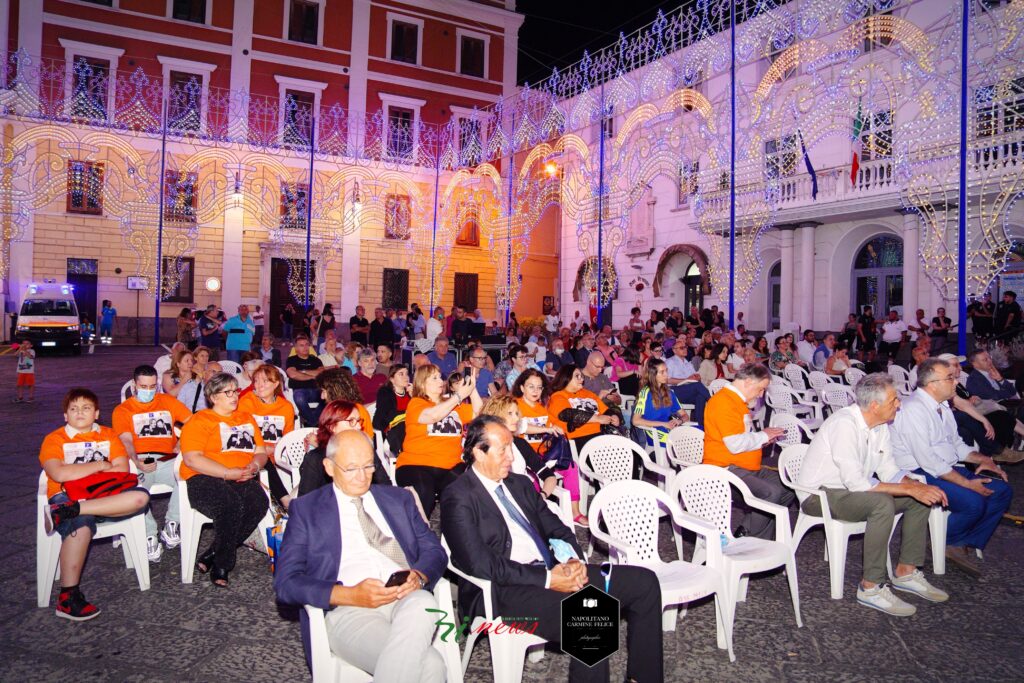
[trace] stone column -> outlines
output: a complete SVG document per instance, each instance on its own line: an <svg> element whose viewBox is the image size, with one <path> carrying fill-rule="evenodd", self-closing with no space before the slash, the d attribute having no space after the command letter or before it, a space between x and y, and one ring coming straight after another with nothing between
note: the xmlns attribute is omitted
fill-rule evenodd
<svg viewBox="0 0 1024 683"><path fill-rule="evenodd" d="M795 225L777 225L780 235L781 261L780 304L780 327L784 329L785 325L794 321L794 233Z"/></svg>
<svg viewBox="0 0 1024 683"><path fill-rule="evenodd" d="M224 216L224 229L222 271L221 278L221 305L227 316L234 315L238 306L242 303L241 283L242 277L243 229L244 210L241 204L233 201L229 194L228 204Z"/></svg>
<svg viewBox="0 0 1024 683"><path fill-rule="evenodd" d="M814 264L815 253L814 246L814 230L820 223L813 221L808 221L798 224L797 231L801 258L800 265L800 295L794 303L794 307L797 317L796 321L800 324L802 330L813 329L813 310L814 298L813 294L815 285Z"/></svg>
<svg viewBox="0 0 1024 683"><path fill-rule="evenodd" d="M360 302L362 292L361 281L361 245L360 241L361 227L343 237L341 261L341 288L338 305L335 309L335 314L339 320L347 321L350 316L354 315L356 306L361 303L369 309L374 305L380 305L380 302ZM379 270L376 276L381 277Z"/></svg>
<svg viewBox="0 0 1024 683"><path fill-rule="evenodd" d="M903 303L904 319L911 320L915 319L916 310L920 307L919 300L919 279L920 269L919 246L919 216L916 211L904 208L896 209L903 217L902 233L903 245ZM925 311L929 318L934 315L934 311Z"/></svg>
<svg viewBox="0 0 1024 683"><path fill-rule="evenodd" d="M251 89L251 68L252 30L254 11L254 0L235 0L233 18L230 75L229 87L232 92L229 101L229 134L239 138L245 138L248 133L249 102L247 96Z"/></svg>

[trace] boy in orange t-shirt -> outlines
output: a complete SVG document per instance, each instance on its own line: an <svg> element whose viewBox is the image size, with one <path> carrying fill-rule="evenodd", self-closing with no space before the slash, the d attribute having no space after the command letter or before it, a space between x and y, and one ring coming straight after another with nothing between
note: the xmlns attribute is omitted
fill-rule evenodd
<svg viewBox="0 0 1024 683"><path fill-rule="evenodd" d="M181 427L191 417L191 413L185 405L170 395L158 393L158 377L156 369L149 365L140 365L132 372L136 395L124 401L114 409L112 416L113 429L139 472L140 484L149 491L153 485L169 485L171 492L163 530L157 536L157 523L150 508L145 515L148 560L159 563L163 550L161 539L168 550L180 545L180 517L177 483L174 472L174 461L179 451L175 429Z"/></svg>
<svg viewBox="0 0 1024 683"><path fill-rule="evenodd" d="M104 518L120 518L136 514L148 506L149 496L144 489L136 488L111 496L73 502L62 490L62 484L105 471L128 472L128 456L112 429L98 424L99 400L93 392L84 388L73 388L65 396L62 404L66 425L46 435L40 449L39 460L48 479L47 490L50 511L45 521L47 533L57 532L61 535L60 564L61 589L56 608L57 616L76 621L92 620L101 610L86 600L78 585L90 542L96 531L96 523Z"/></svg>

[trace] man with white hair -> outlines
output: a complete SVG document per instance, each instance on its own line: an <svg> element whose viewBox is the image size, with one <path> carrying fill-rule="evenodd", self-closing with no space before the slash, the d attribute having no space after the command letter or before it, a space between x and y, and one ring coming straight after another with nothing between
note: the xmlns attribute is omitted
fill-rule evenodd
<svg viewBox="0 0 1024 683"><path fill-rule="evenodd" d="M948 503L946 496L940 488L922 483L900 468L893 458L889 426L900 404L892 379L884 373L875 373L862 378L855 388L856 404L836 411L825 421L808 446L797 481L801 487L823 490L833 517L845 521L866 523L863 547L863 577L858 586L857 597L859 603L894 616L912 616L917 609L895 596L887 584L888 546L896 514L903 513L900 554L891 583L893 589L914 594L934 602L948 601L948 594L931 585L917 567L924 564L931 505ZM820 516L822 512L820 498L810 495L801 504L807 514Z"/></svg>

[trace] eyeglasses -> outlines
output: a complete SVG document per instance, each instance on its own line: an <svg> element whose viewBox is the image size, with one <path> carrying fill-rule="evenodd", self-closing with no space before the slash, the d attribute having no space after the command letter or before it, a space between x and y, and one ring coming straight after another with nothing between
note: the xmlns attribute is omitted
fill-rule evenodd
<svg viewBox="0 0 1024 683"><path fill-rule="evenodd" d="M341 468L336 466L337 470L344 476L349 477L355 477L359 472L367 476L372 476L375 470L375 464L371 464L362 467L350 468Z"/></svg>
<svg viewBox="0 0 1024 683"><path fill-rule="evenodd" d="M359 416L354 417L346 418L345 422L353 426L361 426L363 422L363 418Z"/></svg>
<svg viewBox="0 0 1024 683"><path fill-rule="evenodd" d="M475 355L470 357L473 360L484 360L488 357L485 355Z"/></svg>
<svg viewBox="0 0 1024 683"><path fill-rule="evenodd" d="M218 393L229 397L233 397L239 395L241 389L236 388L224 390Z"/></svg>
<svg viewBox="0 0 1024 683"><path fill-rule="evenodd" d="M933 379L928 383L941 382L949 381L957 379L954 377L956 376L951 375L946 377Z"/></svg>

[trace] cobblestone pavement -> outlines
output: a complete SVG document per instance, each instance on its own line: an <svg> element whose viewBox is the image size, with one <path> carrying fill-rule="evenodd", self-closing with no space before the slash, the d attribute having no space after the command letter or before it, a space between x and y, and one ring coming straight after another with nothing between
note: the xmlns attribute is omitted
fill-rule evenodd
<svg viewBox="0 0 1024 683"><path fill-rule="evenodd" d="M0 374L8 383L0 395L0 472L0 612L4 616L0 632L0 681L209 681L286 682L310 680L302 656L296 610L276 605L265 555L243 549L229 590L218 590L197 573L194 585L180 584L179 550L165 552L161 563L151 565L152 588L143 593L108 540L92 546L82 582L86 595L103 609L101 617L81 625L55 618L52 607L40 610L35 604L35 493L39 471L37 455L42 436L61 425L60 400L67 386L86 385L98 392L106 425L118 390L137 363L151 361L157 354L150 348L99 348L94 355L39 359L36 403L13 405L14 358L0 355ZM811 532L797 554L804 628L796 628L785 579L780 573L752 580L747 602L739 606L735 626L736 664L715 647L714 606L706 600L691 607L674 632L664 634L666 681L1024 681L1024 659L1019 644L1024 633L1024 592L1018 582L1024 574L1024 531L1005 522L997 531L986 553L984 578L975 582L954 568L934 582L952 593L950 602L941 606L911 599L920 609L913 618L898 619L855 605L854 584L860 570L861 543L855 536L850 545L844 600L830 601L822 532ZM567 678L567 656L551 652L538 663L526 662L525 681L559 681ZM476 646L466 681L492 680L486 640ZM1010 471L1017 495L1010 512L1024 513L1024 467ZM625 641L612 660L613 680L624 679ZM676 556L667 532L660 543L664 559ZM166 497L156 499L157 518L162 519Z"/></svg>

